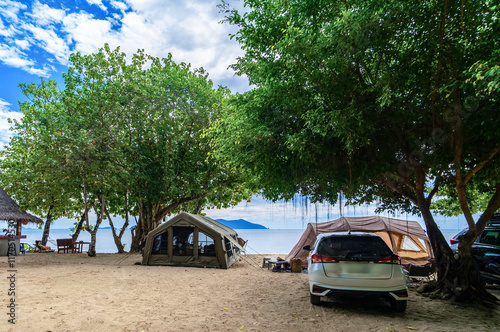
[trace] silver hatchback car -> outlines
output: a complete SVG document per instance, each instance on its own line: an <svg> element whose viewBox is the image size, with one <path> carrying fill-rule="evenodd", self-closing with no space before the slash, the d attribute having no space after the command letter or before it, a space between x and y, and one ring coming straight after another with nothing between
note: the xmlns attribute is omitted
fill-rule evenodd
<svg viewBox="0 0 500 332"><path fill-rule="evenodd" d="M406 311L408 293L405 275L401 265L401 260L399 256L394 254L382 238L377 235L369 233L356 233L348 234L331 233L327 234L319 234L312 248L306 245L303 250L311 250L308 259L308 271L310 290L310 300L312 304L317 305L321 304L321 297L346 294L360 297L372 295L386 298L390 303L392 308L399 312Z"/></svg>

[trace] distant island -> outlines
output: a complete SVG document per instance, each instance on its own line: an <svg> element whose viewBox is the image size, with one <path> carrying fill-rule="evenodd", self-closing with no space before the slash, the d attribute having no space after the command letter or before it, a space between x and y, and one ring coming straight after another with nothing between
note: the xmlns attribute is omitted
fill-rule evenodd
<svg viewBox="0 0 500 332"><path fill-rule="evenodd" d="M216 219L216 221L217 221L224 225L233 229L268 229L268 228L262 225L254 223L241 219L236 220L232 220Z"/></svg>

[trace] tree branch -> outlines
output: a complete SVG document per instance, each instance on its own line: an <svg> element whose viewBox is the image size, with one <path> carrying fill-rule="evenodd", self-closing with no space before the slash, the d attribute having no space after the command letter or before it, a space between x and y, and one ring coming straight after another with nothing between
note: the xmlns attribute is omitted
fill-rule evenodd
<svg viewBox="0 0 500 332"><path fill-rule="evenodd" d="M464 184L467 184L475 174L485 166L499 151L500 150L500 146L498 146L492 150L485 159L476 165L463 179Z"/></svg>
<svg viewBox="0 0 500 332"><path fill-rule="evenodd" d="M201 194L185 197L184 197L176 202L169 205L159 210L154 217L155 222L159 221L160 220L172 210L178 207L184 203L194 200L202 198L208 195L209 193L210 192L206 192Z"/></svg>

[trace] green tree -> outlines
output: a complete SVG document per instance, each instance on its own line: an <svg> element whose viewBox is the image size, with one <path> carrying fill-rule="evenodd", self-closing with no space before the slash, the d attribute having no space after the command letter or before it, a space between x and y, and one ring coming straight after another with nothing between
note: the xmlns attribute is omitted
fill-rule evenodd
<svg viewBox="0 0 500 332"><path fill-rule="evenodd" d="M125 157L124 149L126 138L122 120L126 113L126 108L133 96L129 93L129 87L134 81L135 75L139 75L140 69L136 63L127 64L126 55L117 49L111 50L107 44L104 48L95 53L87 55L76 53L70 56L71 67L64 75L65 87L62 93L62 102L65 106L65 112L60 121L65 124L61 137L68 150L67 160L71 168L72 176L78 181L84 204L82 226L77 224L76 233L82 228L91 234L91 242L88 254L94 257L97 232L101 223L107 216L106 210L118 211L123 200L111 199L124 194L131 182L127 181L127 172L124 168L123 161ZM117 235L111 220L115 242L119 252L124 252L121 241L122 231ZM92 225L87 214L93 206L97 221Z"/></svg>
<svg viewBox="0 0 500 332"><path fill-rule="evenodd" d="M229 91L221 86L215 90L204 69L192 69L188 64L175 64L170 57L162 59L149 56L140 50L127 61L127 56L118 49L112 50L106 45L97 52L86 56L76 52L70 56L71 65L64 76L64 88L60 91L52 80L26 86L23 91L30 99L20 107L25 116L14 128L16 134L6 151L9 162L2 162L2 169L8 169L9 175L4 177L7 184L21 185L13 179L23 179L25 192L18 191L31 211L41 208L48 209L57 201L57 211L73 207L71 216L82 215L75 228L74 241L82 229L89 232L91 236L89 255L94 257L97 231L105 218L109 220L118 251L123 252L124 246L121 239L131 216L138 216L137 226L133 233L132 250L136 250L149 231L156 227L166 215L183 210L199 212L206 207L232 206L251 194L240 185L239 174L216 162L211 155L212 147L203 133L225 106ZM39 192L29 190L32 184L49 195L42 204L36 196ZM118 230L112 219L114 215L124 216L126 223ZM91 208L95 210L95 223L88 219Z"/></svg>
<svg viewBox="0 0 500 332"><path fill-rule="evenodd" d="M204 207L210 207L235 204L248 195L247 190L241 190L239 175L235 172L230 172L222 165L217 164L210 153L212 148L203 133L224 108L229 91L223 88L214 89L212 83L203 69L192 70L188 64L174 64L171 58L160 59L139 54L138 61L148 60L150 65L136 82L137 90L129 107L129 117L127 121L128 134L125 158L131 179L131 196L135 201L139 222L135 230L132 245L132 251L138 247L149 231L157 227L164 217L178 211L192 209L195 201L194 212L199 211Z"/></svg>
<svg viewBox="0 0 500 332"><path fill-rule="evenodd" d="M499 103L495 90L487 90L478 86L482 70L474 65L481 62L491 68L498 63L499 23L497 2L475 1L346 1L275 1L247 0L245 14L225 6L228 22L240 27L234 36L243 46L245 53L233 67L239 74L247 76L256 89L235 97L231 107L211 133L217 148L215 153L232 167L241 169L263 189L265 197L290 199L297 192L311 196L313 201L327 200L334 203L341 191L353 204L380 201L382 210L401 210L422 215L436 257L439 289L447 296L463 300L474 298L496 301L477 281L470 250L473 240L479 235L494 212L500 208L499 156L500 140L498 109ZM470 227L460 244L458 258L454 256L432 215L432 204L438 193L455 199ZM479 204L475 195L469 195L479 190L489 195L482 216L476 221L471 214Z"/></svg>
<svg viewBox="0 0 500 332"><path fill-rule="evenodd" d="M59 92L54 81L42 82L38 84L22 84L21 88L30 102L24 102L19 105L24 116L22 121L12 121L14 134L9 144L0 153L0 183L16 200L23 209L28 209L35 214L47 216L41 241L42 245L46 245L48 240L52 221L63 216L74 217L78 210L78 205L72 200L74 193L74 184L70 178L64 159L60 156L64 147L56 143L56 138L61 134L57 119L62 110L62 106L59 101Z"/></svg>

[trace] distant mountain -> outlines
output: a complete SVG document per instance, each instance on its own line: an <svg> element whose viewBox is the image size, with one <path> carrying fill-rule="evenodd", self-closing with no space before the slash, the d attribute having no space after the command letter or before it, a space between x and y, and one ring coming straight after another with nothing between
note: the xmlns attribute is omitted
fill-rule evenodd
<svg viewBox="0 0 500 332"><path fill-rule="evenodd" d="M254 223L241 219L236 220L232 220L216 219L216 221L217 221L224 225L233 229L268 229L268 228L262 225Z"/></svg>

